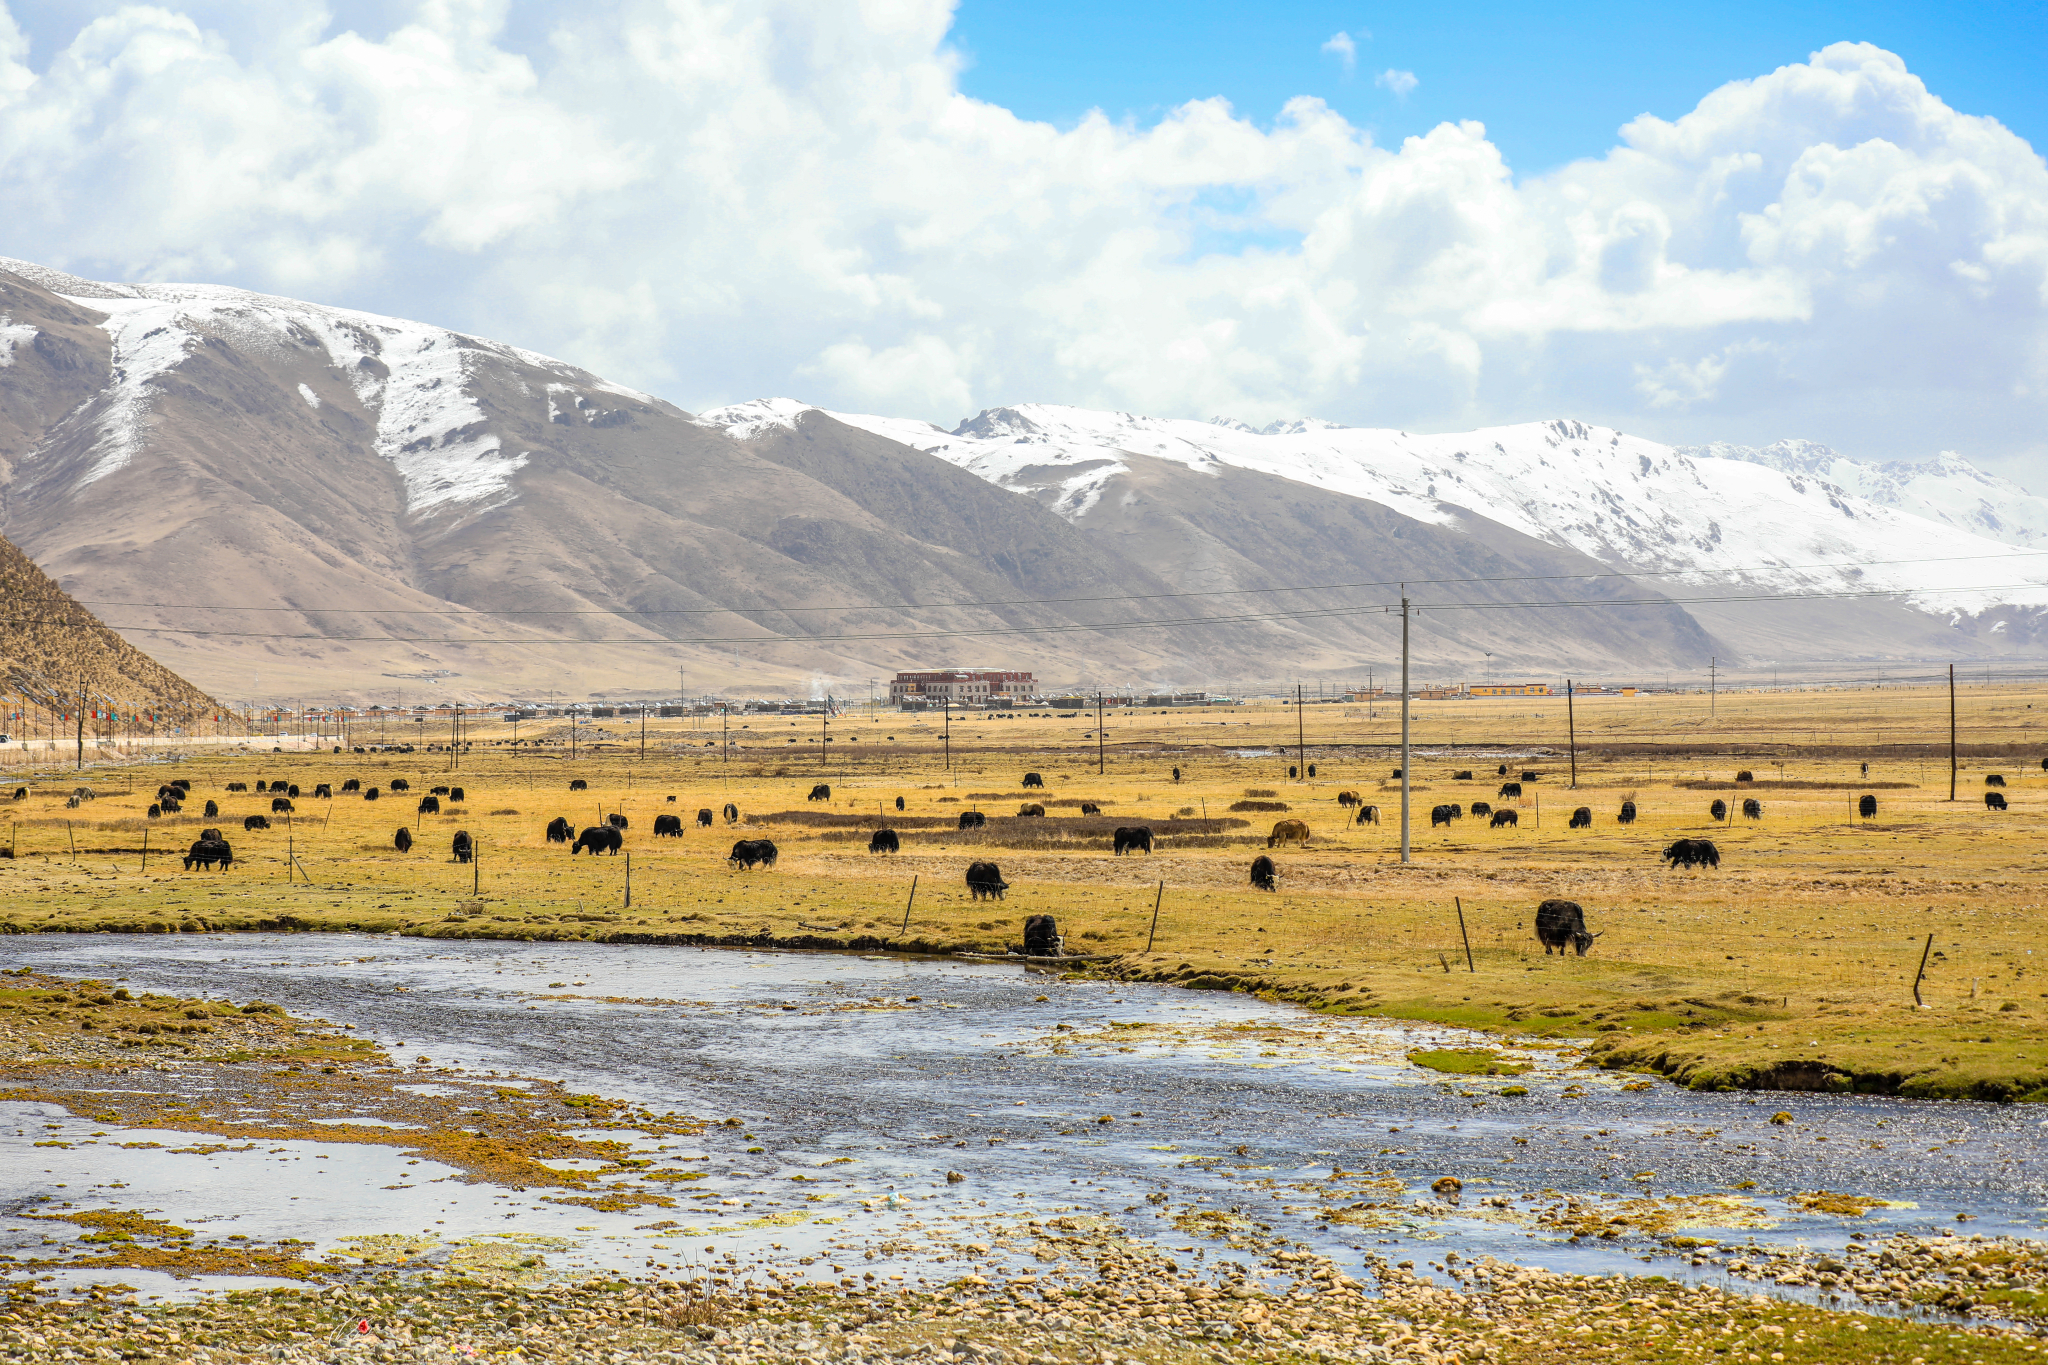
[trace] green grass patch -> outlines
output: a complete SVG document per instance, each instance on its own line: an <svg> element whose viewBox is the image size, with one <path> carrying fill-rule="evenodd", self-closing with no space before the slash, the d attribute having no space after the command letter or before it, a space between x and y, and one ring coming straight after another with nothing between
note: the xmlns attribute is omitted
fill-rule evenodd
<svg viewBox="0 0 2048 1365"><path fill-rule="evenodd" d="M1506 1076L1520 1075L1532 1069L1529 1065L1510 1061L1491 1049L1441 1049L1429 1051L1412 1051L1407 1054L1409 1062L1424 1068L1448 1074L1465 1075Z"/></svg>

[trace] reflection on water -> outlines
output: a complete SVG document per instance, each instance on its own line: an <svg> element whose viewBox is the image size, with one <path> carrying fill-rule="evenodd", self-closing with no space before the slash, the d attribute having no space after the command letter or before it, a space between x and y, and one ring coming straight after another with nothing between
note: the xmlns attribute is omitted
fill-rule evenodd
<svg viewBox="0 0 2048 1365"><path fill-rule="evenodd" d="M377 1039L430 1084L434 1067L544 1078L651 1107L726 1121L700 1138L642 1143L650 1172L668 1171L678 1208L608 1215L460 1180L392 1149L303 1143L195 1156L117 1146L30 1149L51 1122L84 1135L92 1126L11 1106L1 1131L10 1212L36 1194L143 1200L212 1226L321 1241L403 1230L452 1240L506 1229L566 1239L585 1264L676 1264L705 1242L820 1257L863 1243L891 1248L863 1266L909 1275L975 1230L1059 1215L1112 1218L1133 1236L1226 1256L1230 1237L1281 1236L1355 1261L1362 1247L1493 1256L1565 1270L1624 1269L1659 1249L1645 1233L1838 1246L1852 1229L1953 1227L1960 1212L1986 1233L2039 1228L2048 1133L2033 1108L1833 1096L1697 1094L1586 1068L1572 1052L1519 1051L1527 1096L1504 1097L1502 1079L1442 1076L1406 1064L1408 1050L1474 1042L1455 1030L1332 1019L1231 994L1062 981L1011 966L842 955L300 935L195 938L49 937L10 942L17 963L180 994L267 999ZM1823 1189L1885 1202L1857 1221L1791 1206L1785 1197ZM1630 1202L1628 1235L1601 1240L1566 1199ZM1445 1176L1463 1185L1454 1206L1430 1191ZM1702 1265L1663 1272L1714 1276L1710 1252Z"/></svg>

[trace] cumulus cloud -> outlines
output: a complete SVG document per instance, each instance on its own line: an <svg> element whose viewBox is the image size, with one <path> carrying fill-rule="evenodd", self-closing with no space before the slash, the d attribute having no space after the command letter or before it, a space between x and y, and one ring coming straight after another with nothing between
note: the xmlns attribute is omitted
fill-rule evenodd
<svg viewBox="0 0 2048 1365"><path fill-rule="evenodd" d="M1977 455L2036 449L2048 397L2048 166L1996 121L1950 110L1890 52L1850 43L1711 92L1677 119L1637 118L1605 154L1519 181L1480 125L1453 122L1387 147L1316 99L1298 98L1263 126L1216 100L1193 100L1147 126L1091 115L1060 129L961 94L947 0L609 0L557 8L509 33L501 0L421 0L385 31L346 31L315 0L273 0L260 32L223 29L167 4L109 12L73 32L23 32L0 10L0 250L98 277L215 280L428 319L554 353L693 408L788 391L837 407L954 421L980 405L1040 399L1177 415L1297 416L1436 429L1567 414L1673 438L1760 441L1795 433L1875 456L1956 447Z"/></svg>
<svg viewBox="0 0 2048 1365"><path fill-rule="evenodd" d="M1390 91L1399 99L1404 100L1419 84L1419 80L1413 72L1390 68L1375 77L1375 84Z"/></svg>
<svg viewBox="0 0 2048 1365"><path fill-rule="evenodd" d="M1357 42L1349 32L1340 31L1324 42L1320 49L1323 53L1335 55L1339 58L1347 75L1355 71L1357 58Z"/></svg>

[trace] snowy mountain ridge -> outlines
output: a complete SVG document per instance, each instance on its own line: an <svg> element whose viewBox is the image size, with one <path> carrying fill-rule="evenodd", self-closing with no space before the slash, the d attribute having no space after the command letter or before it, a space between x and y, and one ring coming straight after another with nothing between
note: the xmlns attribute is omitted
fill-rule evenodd
<svg viewBox="0 0 2048 1365"><path fill-rule="evenodd" d="M2048 499L2034 494L2019 485L1980 469L1954 452L1945 451L1924 462L1859 462L1816 442L1783 439L1761 448L1720 443L1680 448L1687 455L1745 461L1827 480L1863 499L2010 544L2036 548L2048 546Z"/></svg>
<svg viewBox="0 0 2048 1365"><path fill-rule="evenodd" d="M1924 481L1908 507L1849 490L1834 452L1787 451L1788 469L1759 460L1688 451L1566 418L1440 435L1298 422L1255 431L1242 423L1159 418L1041 404L985 409L950 432L922 421L832 412L832 418L944 458L998 485L1043 496L1067 520L1082 524L1136 456L1171 461L1196 471L1250 469L1371 501L1426 523L1455 528L1468 513L1589 556L1620 571L1656 576L1665 586L1726 587L1734 591L1896 593L1923 611L1973 613L2004 605L2048 606L2043 564L2013 557L2009 545L1984 531L1915 509L1940 504ZM784 397L699 413L697 420L743 439L816 410Z"/></svg>

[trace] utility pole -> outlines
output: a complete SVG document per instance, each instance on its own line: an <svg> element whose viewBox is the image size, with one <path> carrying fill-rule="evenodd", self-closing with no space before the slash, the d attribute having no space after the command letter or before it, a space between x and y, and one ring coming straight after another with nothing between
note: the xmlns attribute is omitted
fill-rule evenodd
<svg viewBox="0 0 2048 1365"><path fill-rule="evenodd" d="M944 700L944 727L945 769L950 772L950 709L951 695L950 690Z"/></svg>
<svg viewBox="0 0 2048 1365"><path fill-rule="evenodd" d="M729 723L730 717L729 702L721 704L722 732L722 761L729 765L730 757L730 743Z"/></svg>
<svg viewBox="0 0 2048 1365"><path fill-rule="evenodd" d="M823 715L821 715L821 768L826 764L829 751L827 747L829 740L829 720L831 712L832 697L828 694Z"/></svg>
<svg viewBox="0 0 2048 1365"><path fill-rule="evenodd" d="M1950 664L1949 671L1950 730L1949 742L1951 766L1950 802L1956 801L1957 771L1957 723L1954 664Z"/></svg>
<svg viewBox="0 0 2048 1365"><path fill-rule="evenodd" d="M1717 670L1718 660L1716 655L1710 659L1710 723L1712 723L1716 713L1717 691Z"/></svg>
<svg viewBox="0 0 2048 1365"><path fill-rule="evenodd" d="M1568 727L1571 761L1571 789L1576 790L1576 744L1575 733L1574 684L1572 680L1567 679Z"/></svg>
<svg viewBox="0 0 2048 1365"><path fill-rule="evenodd" d="M1410 713L1409 698L1410 638L1410 607L1403 583L1401 605L1402 627L1401 709L1401 863L1405 865L1411 862L1410 817L1411 775Z"/></svg>
<svg viewBox="0 0 2048 1365"><path fill-rule="evenodd" d="M82 772L83 764L83 743L84 713L86 694L82 679L79 686L79 703L76 717L77 769Z"/></svg>
<svg viewBox="0 0 2048 1365"><path fill-rule="evenodd" d="M1098 690L1098 724L1097 728L1098 748L1098 774L1104 774L1106 761L1103 725L1103 694Z"/></svg>
<svg viewBox="0 0 2048 1365"><path fill-rule="evenodd" d="M1298 732L1297 755L1297 773L1300 780L1306 781L1305 748L1305 721L1303 711L1303 686L1298 682L1297 687L1297 712Z"/></svg>
<svg viewBox="0 0 2048 1365"><path fill-rule="evenodd" d="M645 756L647 708L644 702L641 711L640 757L644 760Z"/></svg>

